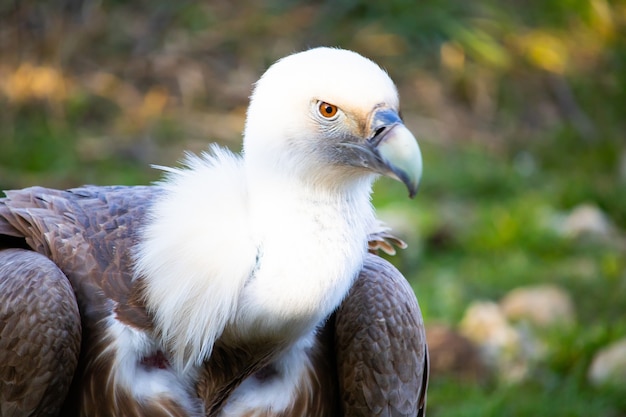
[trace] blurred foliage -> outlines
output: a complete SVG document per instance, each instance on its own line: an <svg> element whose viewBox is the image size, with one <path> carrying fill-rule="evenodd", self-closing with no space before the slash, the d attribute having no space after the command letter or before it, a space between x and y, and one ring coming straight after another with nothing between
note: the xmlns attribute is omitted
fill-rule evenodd
<svg viewBox="0 0 626 417"><path fill-rule="evenodd" d="M529 379L512 385L495 381L481 385L434 376L429 395L429 416L466 416L491 415L618 416L626 414L624 389L591 387L585 379L588 365L597 348L626 335L626 59L626 0L582 0L445 2L397 0L374 2L347 0L324 2L287 0L251 1L81 0L7 0L0 3L0 190L38 184L67 188L85 183L146 183L159 177L149 164L174 164L184 150L201 151L209 141L218 141L238 150L248 96L253 82L272 61L294 51L321 44L342 46L363 53L386 67L399 86L406 123L419 136L426 164L423 186L416 202L406 200L402 186L383 179L376 187L375 202L381 214L411 245L393 260L413 284L427 321L457 324L469 303L478 299L497 300L514 287L536 283L555 283L566 289L575 301L577 319L575 327L547 333L548 355L534 367ZM563 218L579 204L593 204L605 213L613 229L608 237L564 235L559 228Z"/></svg>

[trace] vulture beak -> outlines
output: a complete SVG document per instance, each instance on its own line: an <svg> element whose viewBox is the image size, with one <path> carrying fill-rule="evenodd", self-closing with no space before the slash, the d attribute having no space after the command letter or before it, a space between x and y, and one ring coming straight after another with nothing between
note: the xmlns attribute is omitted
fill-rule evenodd
<svg viewBox="0 0 626 417"><path fill-rule="evenodd" d="M355 152L351 158L354 165L361 166L404 183L409 191L409 197L413 198L417 192L422 173L422 156L417 141L411 132L406 128L397 112L387 107L376 107L369 117L369 128L370 135L364 143L343 142L344 145L350 148Z"/></svg>

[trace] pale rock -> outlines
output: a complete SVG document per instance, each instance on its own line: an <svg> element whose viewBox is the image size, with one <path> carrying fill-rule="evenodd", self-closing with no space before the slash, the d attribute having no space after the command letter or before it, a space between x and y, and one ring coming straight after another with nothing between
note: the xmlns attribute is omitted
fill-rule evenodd
<svg viewBox="0 0 626 417"><path fill-rule="evenodd" d="M588 371L588 378L591 383L595 385L614 384L623 387L626 383L626 338L623 338L605 347L597 352L594 357Z"/></svg>
<svg viewBox="0 0 626 417"><path fill-rule="evenodd" d="M594 205L588 204L582 204L575 207L564 219L560 228L562 234L566 236L577 237L587 235L602 237L607 237L611 235L613 231L613 226L605 214L599 208Z"/></svg>
<svg viewBox="0 0 626 417"><path fill-rule="evenodd" d="M529 373L530 358L526 348L528 336L511 325L498 304L490 301L473 302L468 308L460 324L460 329L463 334L478 345L484 358L489 365L494 368L502 379L508 382L516 382L524 379Z"/></svg>
<svg viewBox="0 0 626 417"><path fill-rule="evenodd" d="M564 289L555 285L545 284L547 285L540 285L516 288L508 293L500 302L500 306L506 318L512 321L526 320L535 325L541 327L549 327L555 325L569 325L574 323L575 319L575 311L574 304L569 295Z"/></svg>

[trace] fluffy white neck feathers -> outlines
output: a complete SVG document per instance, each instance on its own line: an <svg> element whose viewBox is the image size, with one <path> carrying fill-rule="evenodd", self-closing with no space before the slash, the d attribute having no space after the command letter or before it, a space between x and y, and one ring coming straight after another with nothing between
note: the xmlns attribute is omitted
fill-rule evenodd
<svg viewBox="0 0 626 417"><path fill-rule="evenodd" d="M146 282L146 301L165 349L172 355L173 365L180 370L201 364L210 354L215 341L221 337L233 340L276 339L288 344L308 333L338 306L360 269L367 246L367 235L376 225L370 201L371 185L377 175L382 174L405 182L411 195L415 193L421 172L421 156L414 138L399 118L397 90L387 74L371 61L353 52L327 48L319 48L289 56L270 67L256 85L247 116L242 157L215 146L200 157L188 156L183 169L168 169L162 198L155 202L137 248L135 274Z"/></svg>
<svg viewBox="0 0 626 417"><path fill-rule="evenodd" d="M361 266L367 243L367 236L374 219L369 199L369 187L331 199L326 194L318 195L294 181L282 180L277 183L257 183L250 189L245 163L240 157L215 146L211 152L198 157L188 156L185 169L171 169L164 184L165 196L155 203L136 255L136 274L146 281L146 301L166 348L173 354L173 364L180 370L199 365L210 355L213 344L220 336L247 339L277 338L286 341L294 340L307 333L336 308L347 292Z"/></svg>

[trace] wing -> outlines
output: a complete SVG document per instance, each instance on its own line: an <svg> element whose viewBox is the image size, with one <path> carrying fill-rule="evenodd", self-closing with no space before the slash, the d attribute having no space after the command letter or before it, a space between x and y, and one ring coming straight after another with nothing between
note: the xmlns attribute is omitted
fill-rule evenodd
<svg viewBox="0 0 626 417"><path fill-rule="evenodd" d="M400 272L382 258L370 254L354 286L336 313L335 324L335 345L340 399L345 416L424 416L428 375L428 356L423 319L414 293Z"/></svg>
<svg viewBox="0 0 626 417"><path fill-rule="evenodd" d="M152 402L143 398L140 402L128 392L120 388L120 372L125 368L138 369L142 372L127 372L127 379L140 374L145 376L152 368L144 371L157 357L138 358L136 363L118 364L119 357L115 352L121 348L135 349L118 344L115 331L134 334L135 340L150 341L151 320L143 306L139 288L132 279L132 247L150 204L161 191L155 187L94 187L90 186L66 191L52 190L39 187L7 192L7 197L0 200L0 248L15 246L28 247L53 261L68 279L75 293L82 319L83 343L77 374L62 415L80 414L92 416L107 415L139 416L144 415L189 415L189 409L199 409L197 404L185 397L185 405L179 404L175 398L188 394L182 389L171 395L176 389L168 390L168 377L173 374L158 370L153 373L155 381L160 381L161 397ZM13 304L28 304L27 299L18 295ZM12 264L5 264L6 271L2 276L10 276L13 270ZM29 346L30 341L23 339L20 346ZM158 369L162 362L153 364Z"/></svg>
<svg viewBox="0 0 626 417"><path fill-rule="evenodd" d="M160 192L154 187L99 187L92 186L63 191L36 187L6 192L7 197L0 200L0 236L0 247L23 240L27 246L51 259L69 278L76 293L81 312L96 320L101 319L109 313L111 300L116 302L118 308L125 308L132 297L131 248L150 202ZM138 309L134 318L129 311L119 311L123 319L139 324L146 321Z"/></svg>
<svg viewBox="0 0 626 417"><path fill-rule="evenodd" d="M0 416L57 415L70 386L78 361L81 338L81 326L78 308L70 283L56 265L47 258L34 252L22 249L0 250Z"/></svg>

